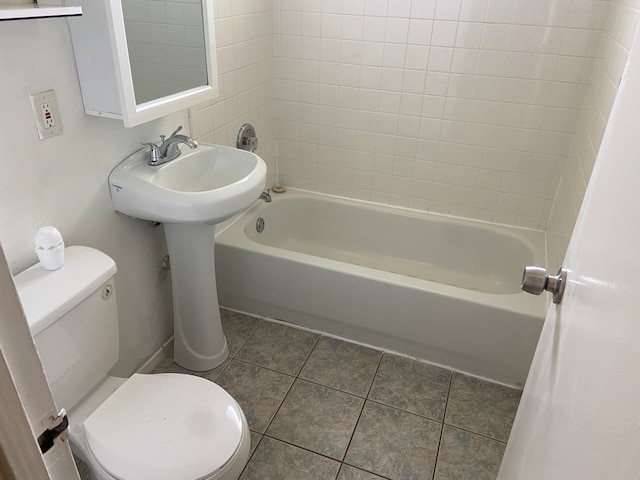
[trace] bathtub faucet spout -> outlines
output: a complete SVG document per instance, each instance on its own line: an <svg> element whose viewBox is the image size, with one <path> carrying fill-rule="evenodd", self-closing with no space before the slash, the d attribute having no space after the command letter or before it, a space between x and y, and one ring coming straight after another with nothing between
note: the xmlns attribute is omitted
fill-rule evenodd
<svg viewBox="0 0 640 480"><path fill-rule="evenodd" d="M270 203L272 200L270 193L270 189L268 189L262 193L259 197L259 199L263 200L267 203Z"/></svg>

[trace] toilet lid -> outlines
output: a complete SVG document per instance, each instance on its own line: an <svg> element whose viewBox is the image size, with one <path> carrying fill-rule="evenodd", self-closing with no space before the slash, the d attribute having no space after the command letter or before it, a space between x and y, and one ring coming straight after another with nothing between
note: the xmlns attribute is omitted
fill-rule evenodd
<svg viewBox="0 0 640 480"><path fill-rule="evenodd" d="M88 444L99 463L110 473L119 479L156 480L200 479L215 472L228 462L239 446L243 432L243 417L239 406L229 394L215 383L199 377L182 374L158 374L150 375L134 374L84 421L84 426Z"/></svg>

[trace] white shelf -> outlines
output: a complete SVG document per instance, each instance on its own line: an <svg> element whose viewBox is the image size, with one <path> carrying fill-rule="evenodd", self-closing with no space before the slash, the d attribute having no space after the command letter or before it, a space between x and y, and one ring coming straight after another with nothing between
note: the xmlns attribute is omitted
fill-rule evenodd
<svg viewBox="0 0 640 480"><path fill-rule="evenodd" d="M0 20L15 20L20 19L43 18L52 17L73 16L82 15L82 10L80 6L72 7L65 7L55 6L53 7L39 6L35 4L32 6L27 6L23 5L15 6L0 6Z"/></svg>

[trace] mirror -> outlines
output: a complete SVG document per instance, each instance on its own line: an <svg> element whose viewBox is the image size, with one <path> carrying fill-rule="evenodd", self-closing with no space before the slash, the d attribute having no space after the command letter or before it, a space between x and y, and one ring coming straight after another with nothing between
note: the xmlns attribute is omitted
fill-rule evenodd
<svg viewBox="0 0 640 480"><path fill-rule="evenodd" d="M69 24L85 110L87 114L121 119L129 127L153 120L214 98L218 95L218 86L213 9L213 0L73 0L75 4L81 4L83 15L69 20Z"/></svg>
<svg viewBox="0 0 640 480"><path fill-rule="evenodd" d="M152 1L128 0L121 0L126 38L132 77L135 100L137 105L197 87L208 85L203 18L203 10L199 2L185 0L177 1L156 0Z"/></svg>

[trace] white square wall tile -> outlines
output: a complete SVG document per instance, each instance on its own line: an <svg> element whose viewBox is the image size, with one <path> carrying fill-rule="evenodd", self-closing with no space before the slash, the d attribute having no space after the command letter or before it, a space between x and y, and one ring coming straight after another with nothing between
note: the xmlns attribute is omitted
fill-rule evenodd
<svg viewBox="0 0 640 480"><path fill-rule="evenodd" d="M476 72L478 75L499 76L502 71L505 59L505 52L496 50L480 50L478 56L477 70Z"/></svg>
<svg viewBox="0 0 640 480"><path fill-rule="evenodd" d="M389 43L385 43L384 48L384 55L382 60L382 64L384 67L399 68L404 68L404 64L407 51L407 46L402 44Z"/></svg>
<svg viewBox="0 0 640 480"><path fill-rule="evenodd" d="M504 60L502 75L511 78L527 78L528 69L530 64L531 55L527 53L515 52L507 52L505 56L505 62Z"/></svg>
<svg viewBox="0 0 640 480"><path fill-rule="evenodd" d="M477 68L479 51L475 49L462 49L456 48L453 55L451 67L452 73L475 74Z"/></svg>
<svg viewBox="0 0 640 480"><path fill-rule="evenodd" d="M409 18L387 18L386 21L385 38L385 42L398 43L406 43L408 38L409 28Z"/></svg>
<svg viewBox="0 0 640 480"><path fill-rule="evenodd" d="M489 0L486 17L486 22L491 23L509 23L512 21L515 7L515 2L512 0Z"/></svg>
<svg viewBox="0 0 640 480"><path fill-rule="evenodd" d="M555 74L558 57L554 55L536 54L532 54L527 75L527 78L538 80L552 80Z"/></svg>
<svg viewBox="0 0 640 480"><path fill-rule="evenodd" d="M488 0L461 0L461 4L459 18L460 21L483 22L485 21L487 12Z"/></svg>
<svg viewBox="0 0 640 480"><path fill-rule="evenodd" d="M342 13L345 15L364 15L365 9L365 0L342 0Z"/></svg>
<svg viewBox="0 0 640 480"><path fill-rule="evenodd" d="M362 42L362 64L365 65L378 66L382 66L383 62L384 50L384 43Z"/></svg>
<svg viewBox="0 0 640 480"><path fill-rule="evenodd" d="M365 15L370 16L377 16L382 17L386 16L388 3L387 0L365 0Z"/></svg>
<svg viewBox="0 0 640 480"><path fill-rule="evenodd" d="M459 48L479 48L481 44L484 27L482 23L464 22L459 22L458 25L456 37L455 46Z"/></svg>
<svg viewBox="0 0 640 480"><path fill-rule="evenodd" d="M433 28L431 41L431 45L436 46L440 46L453 47L455 44L457 32L457 22L452 21L436 20L433 24Z"/></svg>
<svg viewBox="0 0 640 480"><path fill-rule="evenodd" d="M588 56L590 51L590 47L593 36L593 31L584 29L578 29L565 29L559 52L561 55L580 56Z"/></svg>
<svg viewBox="0 0 640 480"><path fill-rule="evenodd" d="M375 93L379 95L378 108L379 111L385 113L398 113L400 110L400 92L382 91Z"/></svg>
<svg viewBox="0 0 640 480"><path fill-rule="evenodd" d="M553 80L560 82L569 82L573 84L581 82L582 76L582 71L585 61L584 57L575 57L559 56L557 60L554 72Z"/></svg>
<svg viewBox="0 0 640 480"><path fill-rule="evenodd" d="M516 25L512 25L510 31L507 47L509 51L522 52L530 52L532 51L536 33L536 28L532 26Z"/></svg>
<svg viewBox="0 0 640 480"><path fill-rule="evenodd" d="M506 50L508 42L510 31L509 25L503 24L485 24L481 45L481 49L496 50Z"/></svg>
<svg viewBox="0 0 640 480"><path fill-rule="evenodd" d="M566 26L567 20L569 13L571 2L573 0L543 0L539 20L539 25L558 26L562 27Z"/></svg>
<svg viewBox="0 0 640 480"><path fill-rule="evenodd" d="M538 20L542 2L539 0L515 0L515 7L513 17L513 23L519 25L536 25Z"/></svg>
<svg viewBox="0 0 640 480"><path fill-rule="evenodd" d="M502 213L513 214L517 214L519 209L521 196L515 194L502 192L498 193L498 197L496 203L496 211Z"/></svg>
<svg viewBox="0 0 640 480"><path fill-rule="evenodd" d="M366 16L364 17L363 34L363 40L373 42L384 42L385 38L386 22L385 18L381 17Z"/></svg>
<svg viewBox="0 0 640 480"><path fill-rule="evenodd" d="M342 17L341 32L341 38L351 40L363 40L364 22L364 16L346 15Z"/></svg>
<svg viewBox="0 0 640 480"><path fill-rule="evenodd" d="M407 45L405 63L405 69L426 70L428 65L429 47L420 45Z"/></svg>
<svg viewBox="0 0 640 480"><path fill-rule="evenodd" d="M444 20L458 20L460 12L461 0L437 0L434 18Z"/></svg>
<svg viewBox="0 0 640 480"><path fill-rule="evenodd" d="M537 53L553 54L557 54L560 50L564 33L564 28L540 26L536 28L536 34L533 46L533 51Z"/></svg>
<svg viewBox="0 0 640 480"><path fill-rule="evenodd" d="M342 40L340 43L341 62L344 63L354 64L358 65L362 63L362 43L358 41L346 40Z"/></svg>
<svg viewBox="0 0 640 480"><path fill-rule="evenodd" d="M428 71L441 72L449 72L453 55L453 48L445 47L437 47L433 46L435 47L431 47L430 52L428 66Z"/></svg>
<svg viewBox="0 0 640 480"><path fill-rule="evenodd" d="M431 41L433 26L433 20L411 18L409 22L408 42L409 44L424 45L430 45Z"/></svg>
<svg viewBox="0 0 640 480"><path fill-rule="evenodd" d="M433 19L435 14L436 0L421 0L419 1L412 1L410 14L411 18Z"/></svg>
<svg viewBox="0 0 640 480"><path fill-rule="evenodd" d="M404 70L404 75L402 91L405 92L417 94L420 94L424 92L425 81L426 77L426 72L421 70L410 70L406 69L408 70Z"/></svg>
<svg viewBox="0 0 640 480"><path fill-rule="evenodd" d="M425 87L425 94L432 95L446 95L449 87L449 82L450 74L446 72L439 72L427 71L427 77Z"/></svg>
<svg viewBox="0 0 640 480"><path fill-rule="evenodd" d="M446 103L446 97L435 96L425 95L422 101L422 111L421 116L429 118L442 119L444 116L445 107Z"/></svg>
<svg viewBox="0 0 640 480"><path fill-rule="evenodd" d="M422 95L406 93L402 93L401 98L399 112L402 116L403 115L414 118L419 116L422 110Z"/></svg>
<svg viewBox="0 0 640 480"><path fill-rule="evenodd" d="M361 66L360 73L360 82L359 86L362 88L373 89L379 90L381 85L382 67L368 66Z"/></svg>
<svg viewBox="0 0 640 480"><path fill-rule="evenodd" d="M321 34L323 38L333 38L337 39L341 38L342 28L342 16L333 14L321 14Z"/></svg>
<svg viewBox="0 0 640 480"><path fill-rule="evenodd" d="M401 91L403 82L404 73L403 69L397 68L386 68L386 67L382 69L381 82L381 89L384 90L397 91Z"/></svg>
<svg viewBox="0 0 640 480"><path fill-rule="evenodd" d="M409 18L411 13L411 8L412 0L389 0L387 8L387 17L396 17Z"/></svg>

